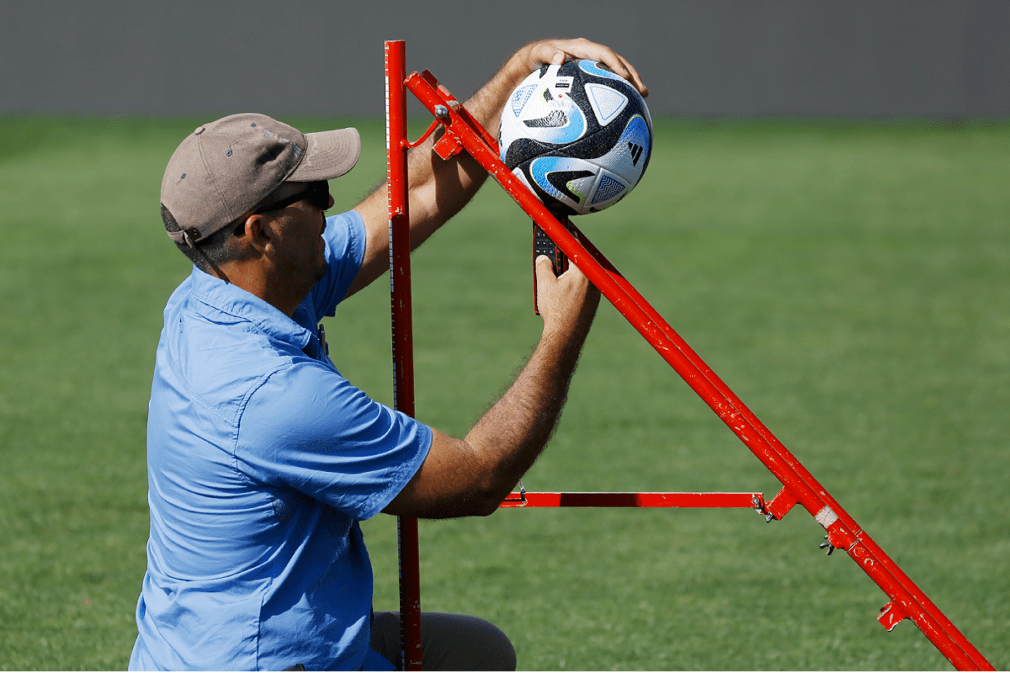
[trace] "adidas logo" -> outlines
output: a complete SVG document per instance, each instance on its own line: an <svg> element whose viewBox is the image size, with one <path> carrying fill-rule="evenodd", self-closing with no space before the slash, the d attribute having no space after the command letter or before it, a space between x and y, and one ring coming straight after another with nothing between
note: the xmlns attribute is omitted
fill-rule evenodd
<svg viewBox="0 0 1010 673"><path fill-rule="evenodd" d="M643 152L643 147L631 142L628 142L628 147L632 156L633 162L633 166L637 166L637 163L641 156Z"/></svg>

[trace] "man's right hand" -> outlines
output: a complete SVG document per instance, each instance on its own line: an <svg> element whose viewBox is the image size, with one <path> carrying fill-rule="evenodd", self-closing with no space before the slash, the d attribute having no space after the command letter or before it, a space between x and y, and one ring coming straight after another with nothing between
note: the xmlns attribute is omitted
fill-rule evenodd
<svg viewBox="0 0 1010 673"><path fill-rule="evenodd" d="M555 336L566 338L576 335L585 336L599 303L600 293L575 264L571 263L567 271L560 276L555 277L551 261L547 256L541 255L536 260L537 288L537 305L544 323L544 336Z"/></svg>

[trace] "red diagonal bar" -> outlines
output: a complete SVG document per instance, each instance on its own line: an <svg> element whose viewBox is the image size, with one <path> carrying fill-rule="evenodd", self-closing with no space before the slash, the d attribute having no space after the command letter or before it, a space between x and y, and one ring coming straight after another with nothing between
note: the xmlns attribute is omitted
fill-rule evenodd
<svg viewBox="0 0 1010 673"><path fill-rule="evenodd" d="M795 499L828 531L829 542L847 551L857 563L917 625L932 643L959 669L993 669L991 665L922 592L870 538L784 446L739 399L602 255L594 248L595 255L587 249L588 239L577 240L509 170L498 158L496 145L470 116L461 114L457 104L427 71L424 75L412 74L406 81L407 87L443 124L447 134L482 165L587 276L601 292L784 485Z"/></svg>

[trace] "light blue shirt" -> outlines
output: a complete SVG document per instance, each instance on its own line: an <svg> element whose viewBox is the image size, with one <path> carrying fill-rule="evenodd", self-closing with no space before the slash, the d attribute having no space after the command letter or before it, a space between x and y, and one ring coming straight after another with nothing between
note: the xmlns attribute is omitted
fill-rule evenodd
<svg viewBox="0 0 1010 673"><path fill-rule="evenodd" d="M158 348L148 419L148 469L151 528L147 551L148 565L136 614L139 633L130 661L130 669L280 670L301 662L308 670L393 668L369 647L372 591L372 570L357 521L368 519L388 505L421 466L432 441L429 427L372 400L344 379L324 352L315 327L324 314L331 316L359 270L364 255L364 224L354 211L328 218L325 236L329 270L291 318L259 298L196 269L171 296L164 312L165 323Z"/></svg>

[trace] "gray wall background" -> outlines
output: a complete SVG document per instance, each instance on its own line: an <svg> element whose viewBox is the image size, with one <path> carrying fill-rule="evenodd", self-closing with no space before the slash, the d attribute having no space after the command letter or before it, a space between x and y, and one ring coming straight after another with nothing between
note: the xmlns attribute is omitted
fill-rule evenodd
<svg viewBox="0 0 1010 673"><path fill-rule="evenodd" d="M257 111L275 115L381 115L383 110L383 39L406 39L409 71L428 68L459 98L470 94L522 43L545 36L584 36L610 45L636 65L652 92L648 102L653 114L997 117L1010 115L1010 2L999 0L895 0L827 2L816 0L584 0L565 2L539 0L455 1L229 0L96 0L0 0L0 112L177 115Z"/></svg>

